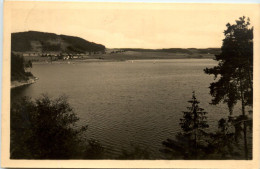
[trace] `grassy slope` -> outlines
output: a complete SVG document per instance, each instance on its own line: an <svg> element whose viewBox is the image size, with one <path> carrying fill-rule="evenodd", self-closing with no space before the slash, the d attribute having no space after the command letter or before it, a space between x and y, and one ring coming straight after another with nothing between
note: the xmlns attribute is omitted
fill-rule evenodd
<svg viewBox="0 0 260 169"><path fill-rule="evenodd" d="M97 58L95 59L102 58L106 60L128 60L147 59L172 59L197 58L201 59L204 58L214 58L215 55L213 54L201 54L191 53L193 54L179 53L161 52L157 52L147 51L143 52L135 51L125 51L127 52L109 54L99 55L94 55L89 57L93 58Z"/></svg>

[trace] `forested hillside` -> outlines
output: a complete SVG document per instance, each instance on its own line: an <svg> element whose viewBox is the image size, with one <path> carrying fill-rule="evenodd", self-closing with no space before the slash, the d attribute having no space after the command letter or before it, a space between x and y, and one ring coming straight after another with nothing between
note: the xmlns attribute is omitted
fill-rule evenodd
<svg viewBox="0 0 260 169"><path fill-rule="evenodd" d="M69 52L82 53L89 52L102 51L106 50L104 45L94 43L78 37L69 36L65 35L59 35L52 33L48 33L33 31L30 31L26 32L12 33L11 38L11 50L17 52Z"/></svg>

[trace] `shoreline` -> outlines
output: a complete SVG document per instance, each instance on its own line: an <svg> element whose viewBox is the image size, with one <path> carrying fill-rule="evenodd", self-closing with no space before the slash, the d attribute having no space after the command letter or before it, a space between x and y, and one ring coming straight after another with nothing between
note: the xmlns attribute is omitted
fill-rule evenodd
<svg viewBox="0 0 260 169"><path fill-rule="evenodd" d="M37 78L33 77L34 78L29 78L29 80L25 81L11 81L11 89L13 89L25 86L33 84L36 82Z"/></svg>
<svg viewBox="0 0 260 169"><path fill-rule="evenodd" d="M134 58L130 59L84 59L66 60L58 60L50 62L42 61L37 61L32 63L35 64L67 64L84 63L102 62L122 62L139 61L144 61L151 60L149 61L164 60L171 60L188 59L186 60L195 59L201 60L205 59L214 60L213 58Z"/></svg>
<svg viewBox="0 0 260 169"><path fill-rule="evenodd" d="M82 56L81 58L68 59L62 60L64 59L59 59L51 60L51 58L47 57L41 57L37 56L31 57L25 57L25 60L31 60L33 63L38 64L36 63L45 64L52 64L56 63L59 64L66 63L71 64L69 63L92 62L120 62L124 61L141 60L162 60L169 59L173 60L184 59L213 59L215 58L215 54L211 54L209 53L205 54L195 53L189 54L177 52L177 53L166 52L152 51L141 51L143 52L137 51L124 51L126 52L117 53L113 53L99 54Z"/></svg>

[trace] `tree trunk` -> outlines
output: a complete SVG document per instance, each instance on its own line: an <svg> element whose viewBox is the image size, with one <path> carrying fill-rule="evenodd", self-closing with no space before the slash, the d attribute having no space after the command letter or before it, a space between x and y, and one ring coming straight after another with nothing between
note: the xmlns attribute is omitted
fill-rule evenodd
<svg viewBox="0 0 260 169"><path fill-rule="evenodd" d="M245 104L244 99L243 86L241 80L241 68L239 68L239 74L240 90L241 99L242 109L242 114L245 118L246 115L245 114ZM244 143L244 147L245 159L248 159L248 154L247 139L247 133L246 122L244 121L243 123L244 127L243 127Z"/></svg>
<svg viewBox="0 0 260 169"><path fill-rule="evenodd" d="M248 153L247 138L247 126L245 121L243 122L243 126L244 140L244 145L245 159L248 160Z"/></svg>
<svg viewBox="0 0 260 169"><path fill-rule="evenodd" d="M197 128L195 131L195 145L197 151Z"/></svg>
<svg viewBox="0 0 260 169"><path fill-rule="evenodd" d="M249 59L249 57L247 61L248 61L248 68L249 66L247 73L248 73L249 85L250 89L253 90L253 83L252 85L253 76L251 79L251 67Z"/></svg>

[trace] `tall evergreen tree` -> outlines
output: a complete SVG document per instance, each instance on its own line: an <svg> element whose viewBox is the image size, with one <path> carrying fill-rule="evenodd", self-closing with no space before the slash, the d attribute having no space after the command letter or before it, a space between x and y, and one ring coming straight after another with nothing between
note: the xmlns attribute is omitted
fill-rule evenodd
<svg viewBox="0 0 260 169"><path fill-rule="evenodd" d="M239 100L241 103L242 116L246 119L246 106L252 109L253 99L253 27L250 27L250 19L246 19L245 17L240 17L239 20L236 20L236 23L231 25L230 23L226 24L227 28L224 32L225 37L221 49L221 53L218 55L216 55L216 59L219 63L217 64L219 65L212 68L207 68L203 71L208 74L213 74L218 81L210 84L210 92L213 97L212 104L218 104L222 101L227 104L229 108L230 116L234 115L233 114L233 107ZM243 124L245 154L245 158L248 159L248 154L246 134L247 128L246 121Z"/></svg>
<svg viewBox="0 0 260 169"><path fill-rule="evenodd" d="M183 111L183 118L180 119L180 125L182 129L182 132L180 132L176 135L176 139L177 141L169 139L168 140L163 142L163 144L167 149L167 151L174 151L172 152L181 156L186 159L195 159L199 158L204 155L205 155L205 151L207 144L205 140L205 135L208 135L207 134L204 130L210 126L207 124L207 120L206 114L208 113L203 110L205 109L200 108L199 105L200 102L197 99L194 92L193 93L192 99L188 101L192 105L189 107L187 107L188 111Z"/></svg>

